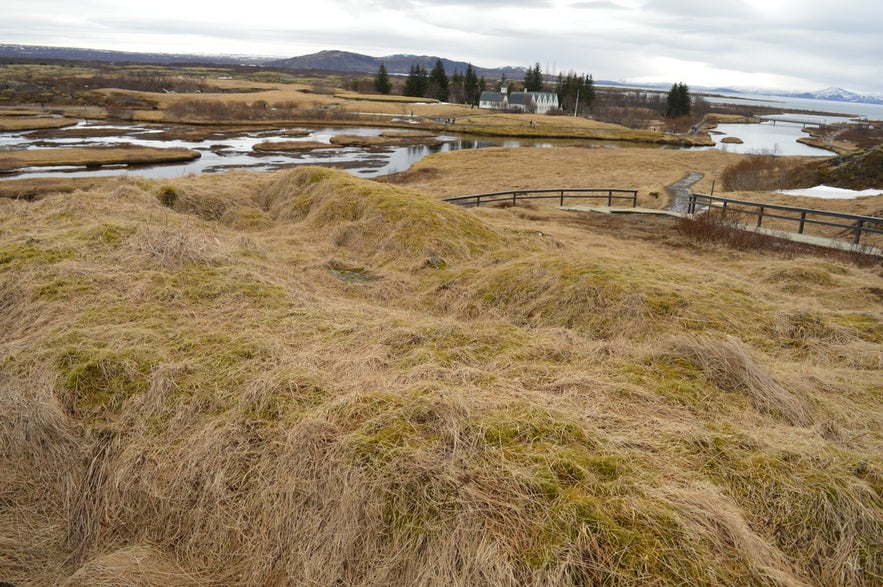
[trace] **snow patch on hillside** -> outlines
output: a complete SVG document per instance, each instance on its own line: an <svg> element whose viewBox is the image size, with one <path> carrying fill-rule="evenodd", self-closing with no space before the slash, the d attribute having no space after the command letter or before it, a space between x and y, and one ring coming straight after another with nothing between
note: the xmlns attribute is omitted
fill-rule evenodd
<svg viewBox="0 0 883 587"><path fill-rule="evenodd" d="M866 196L883 195L883 189L852 190L822 185L809 188L779 191L778 193L789 195L812 197L827 199L853 199Z"/></svg>

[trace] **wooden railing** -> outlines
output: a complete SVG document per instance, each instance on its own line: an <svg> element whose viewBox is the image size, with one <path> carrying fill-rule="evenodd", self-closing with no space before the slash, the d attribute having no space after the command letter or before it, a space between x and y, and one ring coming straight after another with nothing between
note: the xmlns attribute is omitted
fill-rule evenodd
<svg viewBox="0 0 883 587"><path fill-rule="evenodd" d="M612 206L614 202L624 201L633 207L637 207L637 190L609 188L557 188L555 189L517 190L501 192L444 198L444 201L466 207L480 206L482 204L500 203L504 202L515 205L518 200L533 199L559 199L559 205L563 206L566 199L583 199L606 200L608 206Z"/></svg>
<svg viewBox="0 0 883 587"><path fill-rule="evenodd" d="M719 209L724 216L729 212L739 214L741 218L749 217L759 229L766 218L782 221L785 226L794 225L798 234L805 234L808 228L827 227L841 230L839 235L833 236L829 234L815 234L819 236L835 238L850 234L853 245L859 245L862 235L883 235L883 218L788 206L747 201L695 193L691 193L687 213L691 215L710 209Z"/></svg>

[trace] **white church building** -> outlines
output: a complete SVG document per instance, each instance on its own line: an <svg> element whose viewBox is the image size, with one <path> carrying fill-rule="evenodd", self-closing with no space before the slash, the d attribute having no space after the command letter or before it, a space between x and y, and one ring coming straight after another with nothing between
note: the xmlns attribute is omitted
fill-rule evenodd
<svg viewBox="0 0 883 587"><path fill-rule="evenodd" d="M559 108L558 95L552 92L530 92L524 91L507 93L504 87L502 92L488 91L482 92L479 102L479 108L484 109L528 112L540 114L545 114L550 110Z"/></svg>

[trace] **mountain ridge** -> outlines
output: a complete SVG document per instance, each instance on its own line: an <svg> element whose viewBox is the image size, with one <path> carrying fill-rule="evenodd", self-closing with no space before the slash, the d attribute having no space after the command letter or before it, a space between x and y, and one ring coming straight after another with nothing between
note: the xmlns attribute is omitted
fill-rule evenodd
<svg viewBox="0 0 883 587"><path fill-rule="evenodd" d="M457 61L437 56L404 54L396 54L379 57L375 57L352 52L336 50L324 50L316 53L265 62L266 66L296 69L335 71L350 73L375 73L383 63L388 73L394 75L407 75L413 65L419 65L430 71L440 59L446 72L451 73L458 71L462 73L471 65L478 76L500 76L505 75L511 79L525 74L527 67L507 66L495 68L480 67L465 61Z"/></svg>
<svg viewBox="0 0 883 587"><path fill-rule="evenodd" d="M414 64L430 70L439 58L448 74L458 71L464 73L470 64L478 76L497 78L504 76L512 80L522 79L528 68L521 66L505 66L494 68L480 67L465 61L457 61L436 56L403 54L396 54L380 57L339 50L324 50L316 53L286 58L263 56L226 54L146 53L80 48L43 46L0 43L0 58L70 60L175 64L192 63L207 63L221 65L254 66L301 70L338 72L356 74L374 74L383 63L390 75L407 75ZM707 92L723 91L742 94L754 94L841 102L883 105L883 94L859 92L833 87L811 92L798 92L780 89L692 86L696 90ZM595 80L596 85L650 87L665 90L673 84L665 82L640 83L625 81Z"/></svg>

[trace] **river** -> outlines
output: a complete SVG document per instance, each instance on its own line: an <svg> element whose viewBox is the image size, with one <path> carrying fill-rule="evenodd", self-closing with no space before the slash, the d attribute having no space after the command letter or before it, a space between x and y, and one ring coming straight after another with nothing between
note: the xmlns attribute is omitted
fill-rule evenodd
<svg viewBox="0 0 883 587"><path fill-rule="evenodd" d="M144 176L154 178L170 178L191 174L223 172L232 169L272 171L291 166L309 164L339 167L361 177L373 177L405 171L417 161L430 154L465 149L526 146L544 148L588 143L571 140L534 140L440 135L434 144L393 147L336 147L294 152L262 153L252 150L256 144L268 141L310 141L330 144L331 138L338 135L378 136L389 129L362 127L321 127L306 129L284 127L235 133L219 133L211 138L198 140L168 139L167 131L175 132L175 128L137 124L111 124L93 121L80 121L76 126L50 131L0 132L0 155L4 150L94 146L109 146L123 144L166 148L179 147L198 151L202 157L187 163L150 166L105 166L99 169L67 167L26 168L10 174L0 174L0 179L15 179L63 176L67 177L125 175ZM618 147L639 145L606 141L600 141L592 144ZM307 131L306 136L289 136L292 131ZM643 145L647 148L660 148L656 145Z"/></svg>
<svg viewBox="0 0 883 587"><path fill-rule="evenodd" d="M803 124L770 118L762 123L748 124L720 124L709 132L716 144L715 148L734 153L764 153L794 156L830 156L834 154L830 151L800 143L796 139L810 137L803 129ZM739 138L743 143L723 143L722 140L727 137Z"/></svg>
<svg viewBox="0 0 883 587"><path fill-rule="evenodd" d="M76 126L49 131L0 132L0 151L81 146L108 146L126 144L156 147L181 147L198 151L202 157L187 163L147 166L105 166L100 168L62 167L28 168L0 175L0 180L63 176L68 177L126 175L166 178L203 173L217 173L232 169L272 171L291 166L309 164L338 167L360 177L375 177L404 171L427 155L455 150L494 147L523 147L550 148L561 146L593 144L604 147L661 148L656 145L604 141L592 142L557 139L529 140L442 134L434 144L393 147L335 147L296 152L260 153L252 149L258 143L276 140L299 140L329 143L332 137L343 134L374 136L382 134L386 129L363 127L276 128L233 133L219 132L207 139L191 140L168 137L176 131L174 127L140 124L109 124L105 122L81 120ZM801 124L787 123L788 115L782 115L775 123L770 121L759 124L720 124L711 135L719 149L738 153L769 152L784 155L830 156L831 152L798 143L796 139L806 136ZM721 143L726 136L739 137L743 144ZM291 137L290 131L308 131L304 137ZM818 122L835 122L829 117ZM810 119L811 115L801 115L801 119Z"/></svg>

